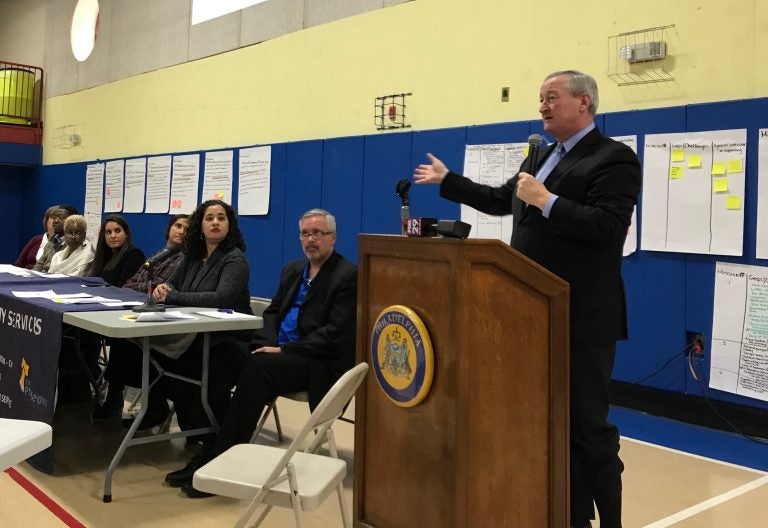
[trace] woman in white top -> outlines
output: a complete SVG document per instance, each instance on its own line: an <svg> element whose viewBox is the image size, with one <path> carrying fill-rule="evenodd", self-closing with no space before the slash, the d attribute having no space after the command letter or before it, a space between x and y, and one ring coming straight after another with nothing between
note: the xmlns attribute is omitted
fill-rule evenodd
<svg viewBox="0 0 768 528"><path fill-rule="evenodd" d="M90 241L86 239L87 222L82 215L71 215L64 221L64 228L65 248L54 254L48 273L59 273L74 276L86 276L95 255L94 249Z"/></svg>

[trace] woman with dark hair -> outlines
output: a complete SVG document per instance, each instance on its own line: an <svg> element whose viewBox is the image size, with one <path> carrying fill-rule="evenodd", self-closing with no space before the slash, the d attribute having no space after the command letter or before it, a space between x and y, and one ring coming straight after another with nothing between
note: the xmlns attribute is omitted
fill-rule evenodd
<svg viewBox="0 0 768 528"><path fill-rule="evenodd" d="M124 217L112 215L104 218L101 225L90 275L102 277L109 284L120 287L132 276L145 260L145 255L140 249L132 245L130 228Z"/></svg>
<svg viewBox="0 0 768 528"><path fill-rule="evenodd" d="M250 314L249 267L244 253L245 245L234 210L227 204L218 200L209 200L198 206L190 218L182 261L171 278L154 289L153 296L157 302L175 305L233 309L238 312ZM242 364L248 353L250 330L211 333L210 347L208 402L217 420L221 422L225 415L231 391L238 379ZM187 429L207 426L208 422L202 406L199 387L173 378L163 377L152 388L149 394L149 405L140 428L144 429L168 422L170 414L167 399L173 400L181 429ZM94 422L106 421L122 407L122 391L125 385L140 386L142 352L138 345L128 340L117 340L112 343L109 362L105 375L110 385L104 404L96 409L93 416ZM203 336L195 334L184 334L152 342L152 357L167 371L191 378L201 379ZM158 375L153 367L149 378L153 379Z"/></svg>
<svg viewBox="0 0 768 528"><path fill-rule="evenodd" d="M152 285L163 283L171 277L182 260L185 238L189 223L189 214L177 214L170 218L165 231L166 246L150 256L147 260L152 262ZM146 266L142 265L122 286L143 293L147 293L149 286L149 274Z"/></svg>
<svg viewBox="0 0 768 528"><path fill-rule="evenodd" d="M32 269L35 265L38 259L42 256L43 250L49 240L53 238L64 219L66 214L57 204L48 208L44 213L43 224L44 232L33 237L24 247L18 257L14 265L21 268Z"/></svg>

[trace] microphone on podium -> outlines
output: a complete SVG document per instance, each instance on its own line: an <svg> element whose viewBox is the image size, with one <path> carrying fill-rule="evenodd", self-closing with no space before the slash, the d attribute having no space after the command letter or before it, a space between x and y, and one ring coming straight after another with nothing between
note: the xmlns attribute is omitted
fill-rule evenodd
<svg viewBox="0 0 768 528"><path fill-rule="evenodd" d="M540 148L542 141L541 135L537 134L531 134L528 138L528 143L529 147L528 152L528 156L530 160L529 169L528 173L535 177L538 169L538 161Z"/></svg>

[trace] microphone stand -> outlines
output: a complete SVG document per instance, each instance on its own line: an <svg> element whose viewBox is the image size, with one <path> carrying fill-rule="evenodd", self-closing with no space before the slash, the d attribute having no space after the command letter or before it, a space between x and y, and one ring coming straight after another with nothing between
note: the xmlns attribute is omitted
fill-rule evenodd
<svg viewBox="0 0 768 528"><path fill-rule="evenodd" d="M400 212L401 220L401 236L407 236L407 222L410 217L409 195L410 183L407 179L401 179L396 186L396 195L400 197L401 201L401 208Z"/></svg>
<svg viewBox="0 0 768 528"><path fill-rule="evenodd" d="M147 299L143 304L132 308L133 312L164 312L166 307L158 305L157 303L152 295L153 264L151 260L147 260L144 265L147 270Z"/></svg>

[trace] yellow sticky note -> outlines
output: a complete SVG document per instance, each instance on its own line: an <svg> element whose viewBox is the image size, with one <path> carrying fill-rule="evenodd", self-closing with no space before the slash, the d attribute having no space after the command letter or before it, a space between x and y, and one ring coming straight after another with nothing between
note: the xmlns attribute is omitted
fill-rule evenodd
<svg viewBox="0 0 768 528"><path fill-rule="evenodd" d="M728 178L715 178L713 181L713 188L714 192L718 193L727 192L728 190Z"/></svg>
<svg viewBox="0 0 768 528"><path fill-rule="evenodd" d="M682 178L683 174L683 167L679 166L671 166L670 169L670 179L678 179Z"/></svg>
<svg viewBox="0 0 768 528"><path fill-rule="evenodd" d="M691 168L700 168L701 166L701 158L702 158L701 154L691 154L688 158L688 167Z"/></svg>
<svg viewBox="0 0 768 528"><path fill-rule="evenodd" d="M726 206L728 210L737 210L741 209L741 196L727 196L726 199Z"/></svg>
<svg viewBox="0 0 768 528"><path fill-rule="evenodd" d="M524 148L524 156L527 157L529 153L529 151L530 145L526 145Z"/></svg>
<svg viewBox="0 0 768 528"><path fill-rule="evenodd" d="M727 168L727 172L730 174L743 172L742 159L734 159L728 161Z"/></svg>
<svg viewBox="0 0 768 528"><path fill-rule="evenodd" d="M674 162L681 162L685 160L685 154L684 150L680 149L673 149L671 155L671 161Z"/></svg>
<svg viewBox="0 0 768 528"><path fill-rule="evenodd" d="M725 162L713 162L712 169L712 174L715 175L724 175L726 172L726 166Z"/></svg>

